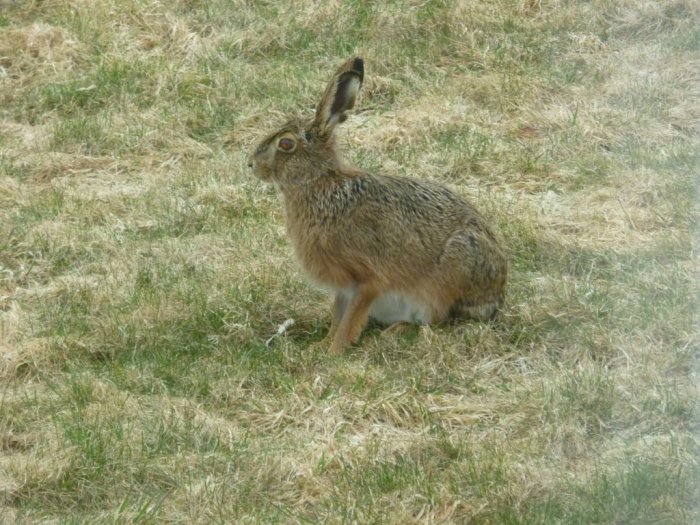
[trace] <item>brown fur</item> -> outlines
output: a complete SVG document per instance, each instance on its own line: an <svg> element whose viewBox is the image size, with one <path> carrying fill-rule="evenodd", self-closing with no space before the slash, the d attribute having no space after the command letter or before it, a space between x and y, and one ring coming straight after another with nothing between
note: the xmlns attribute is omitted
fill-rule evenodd
<svg viewBox="0 0 700 525"><path fill-rule="evenodd" d="M328 336L334 353L357 340L377 299L388 295L400 297L413 307L420 322L438 322L451 317L491 318L502 301L507 275L506 258L497 238L483 217L472 205L444 186L408 178L374 175L343 165L337 152L333 132L337 124L346 120L345 112L352 108L363 79L363 61L354 57L340 67L331 80L319 104L313 121L292 120L262 141L251 158L250 165L259 178L275 182L284 198L288 234L301 265L314 280L336 291L331 328Z"/></svg>

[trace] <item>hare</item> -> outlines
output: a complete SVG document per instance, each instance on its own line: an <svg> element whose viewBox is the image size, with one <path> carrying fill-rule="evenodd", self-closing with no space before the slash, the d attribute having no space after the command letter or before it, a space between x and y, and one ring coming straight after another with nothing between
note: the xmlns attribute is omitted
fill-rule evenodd
<svg viewBox="0 0 700 525"><path fill-rule="evenodd" d="M306 273L315 281L335 292L331 326L326 341L332 353L338 353L358 339L370 316L383 324L408 323L430 324L452 319L472 318L486 320L492 318L502 302L507 275L506 257L494 231L476 209L453 191L439 184L410 178L372 174L342 163L334 136L335 127L347 119L346 111L352 109L363 81L364 65L362 58L354 57L345 62L334 74L318 105L313 120L292 119L261 141L247 163L258 178L274 183L282 195L285 207L287 232L296 255Z"/></svg>

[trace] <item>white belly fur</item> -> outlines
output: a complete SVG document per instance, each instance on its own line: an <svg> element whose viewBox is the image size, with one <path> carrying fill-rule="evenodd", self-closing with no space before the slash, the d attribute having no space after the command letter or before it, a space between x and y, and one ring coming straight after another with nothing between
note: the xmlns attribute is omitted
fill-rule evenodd
<svg viewBox="0 0 700 525"><path fill-rule="evenodd" d="M427 324L431 322L430 308L425 304L413 298L397 293L390 292L380 296L371 304L369 316L381 323L389 325L401 321L420 324Z"/></svg>

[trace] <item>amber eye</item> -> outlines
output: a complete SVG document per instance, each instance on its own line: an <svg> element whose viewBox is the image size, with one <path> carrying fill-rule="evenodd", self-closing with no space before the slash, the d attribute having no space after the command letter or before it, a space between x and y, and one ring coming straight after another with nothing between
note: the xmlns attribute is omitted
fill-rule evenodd
<svg viewBox="0 0 700 525"><path fill-rule="evenodd" d="M282 150L288 152L293 150L295 146L295 141L289 138L284 137L280 139L278 143L278 147Z"/></svg>

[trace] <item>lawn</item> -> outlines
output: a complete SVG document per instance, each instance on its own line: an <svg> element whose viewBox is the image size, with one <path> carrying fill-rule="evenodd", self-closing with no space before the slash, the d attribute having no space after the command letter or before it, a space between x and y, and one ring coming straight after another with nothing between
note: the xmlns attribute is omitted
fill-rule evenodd
<svg viewBox="0 0 700 525"><path fill-rule="evenodd" d="M700 330L699 326L700 8L694 0L459 0L253 2L242 0L0 0L0 524L300 523L359 524L692 524L700 521ZM475 203L501 234L510 265L505 305L496 320L411 328L398 334L370 325L357 345L336 356L319 347L330 323L331 296L303 276L286 237L283 208L274 188L252 177L246 160L257 141L292 114L311 115L326 82L340 63L356 54L365 58L364 91L338 136L346 159L369 171L438 181Z"/></svg>

